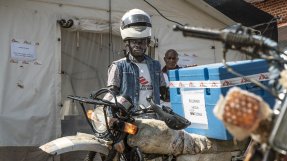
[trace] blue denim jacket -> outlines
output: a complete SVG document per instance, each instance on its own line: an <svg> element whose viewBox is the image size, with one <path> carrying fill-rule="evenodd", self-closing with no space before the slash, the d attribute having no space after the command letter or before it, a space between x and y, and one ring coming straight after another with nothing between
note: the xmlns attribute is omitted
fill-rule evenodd
<svg viewBox="0 0 287 161"><path fill-rule="evenodd" d="M120 86L120 94L123 95L127 95L131 97L136 108L137 106L138 108L140 84L139 83L139 70L136 64L131 61L131 60L125 58L117 61L112 62L116 64L119 70ZM161 75L161 67L159 62L145 55L145 61L149 70L150 76L152 82L153 88L153 98L155 102L155 103L159 104L160 102L160 95Z"/></svg>

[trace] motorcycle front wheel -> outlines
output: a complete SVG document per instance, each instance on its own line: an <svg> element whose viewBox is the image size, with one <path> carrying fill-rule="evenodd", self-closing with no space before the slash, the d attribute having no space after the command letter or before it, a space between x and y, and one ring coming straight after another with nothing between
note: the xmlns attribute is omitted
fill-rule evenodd
<svg viewBox="0 0 287 161"><path fill-rule="evenodd" d="M92 151L91 151L85 156L84 161L105 161L106 157L106 155L96 152Z"/></svg>

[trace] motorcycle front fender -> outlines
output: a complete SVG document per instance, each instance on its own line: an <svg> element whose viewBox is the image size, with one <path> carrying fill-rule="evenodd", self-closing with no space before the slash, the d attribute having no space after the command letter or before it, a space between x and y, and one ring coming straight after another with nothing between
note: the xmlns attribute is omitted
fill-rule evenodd
<svg viewBox="0 0 287 161"><path fill-rule="evenodd" d="M109 150L108 147L107 142L98 138L93 135L82 133L77 133L77 135L73 136L68 136L56 139L43 145L39 147L43 151L52 155L59 155L67 152L76 151L92 151L107 155Z"/></svg>

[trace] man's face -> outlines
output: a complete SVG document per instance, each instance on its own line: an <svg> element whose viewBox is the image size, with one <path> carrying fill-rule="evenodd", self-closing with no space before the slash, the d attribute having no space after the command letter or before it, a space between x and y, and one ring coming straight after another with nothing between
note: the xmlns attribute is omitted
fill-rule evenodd
<svg viewBox="0 0 287 161"><path fill-rule="evenodd" d="M136 57L140 57L143 56L147 48L148 43L147 40L148 39L130 39L129 42L130 47L132 56Z"/></svg>
<svg viewBox="0 0 287 161"><path fill-rule="evenodd" d="M178 55L176 53L172 52L171 53L167 53L164 58L165 64L166 62L166 67L169 69L174 69L176 67L178 60Z"/></svg>

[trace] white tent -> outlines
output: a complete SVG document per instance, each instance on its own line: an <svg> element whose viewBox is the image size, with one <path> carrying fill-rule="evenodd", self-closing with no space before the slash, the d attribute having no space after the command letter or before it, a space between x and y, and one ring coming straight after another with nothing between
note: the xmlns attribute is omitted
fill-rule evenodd
<svg viewBox="0 0 287 161"><path fill-rule="evenodd" d="M163 56L166 50L172 48L177 50L180 55L180 64L184 65L193 64L206 64L220 62L222 58L222 45L217 42L183 37L181 33L172 31L174 23L167 20L143 0L114 0L110 1L96 0L0 0L0 49L1 53L0 84L0 146L4 147L9 146L37 146L61 136L60 112L73 114L78 112L75 108L67 112L65 107L69 107L73 104L64 98L69 94L74 94L87 96L91 91L105 86L108 65L114 60L120 57L119 52L122 47L122 43L119 34L119 22L122 15L128 10L135 8L142 9L151 15L153 26L153 41L158 40L158 47L154 48L155 58L163 64ZM202 26L209 28L220 29L235 23L202 1L184 0L158 0L149 2L154 6L166 17L175 21L193 26ZM12 57L11 53L20 48L28 44L27 50L35 50L31 56L35 58L31 61L23 61L24 55L20 55L19 62ZM62 29L57 21L62 19L73 19L75 24L71 29ZM112 26L112 50L109 55L109 26ZM230 60L242 59L241 55L234 53L230 55ZM111 2L111 12L109 12L109 2Z"/></svg>

